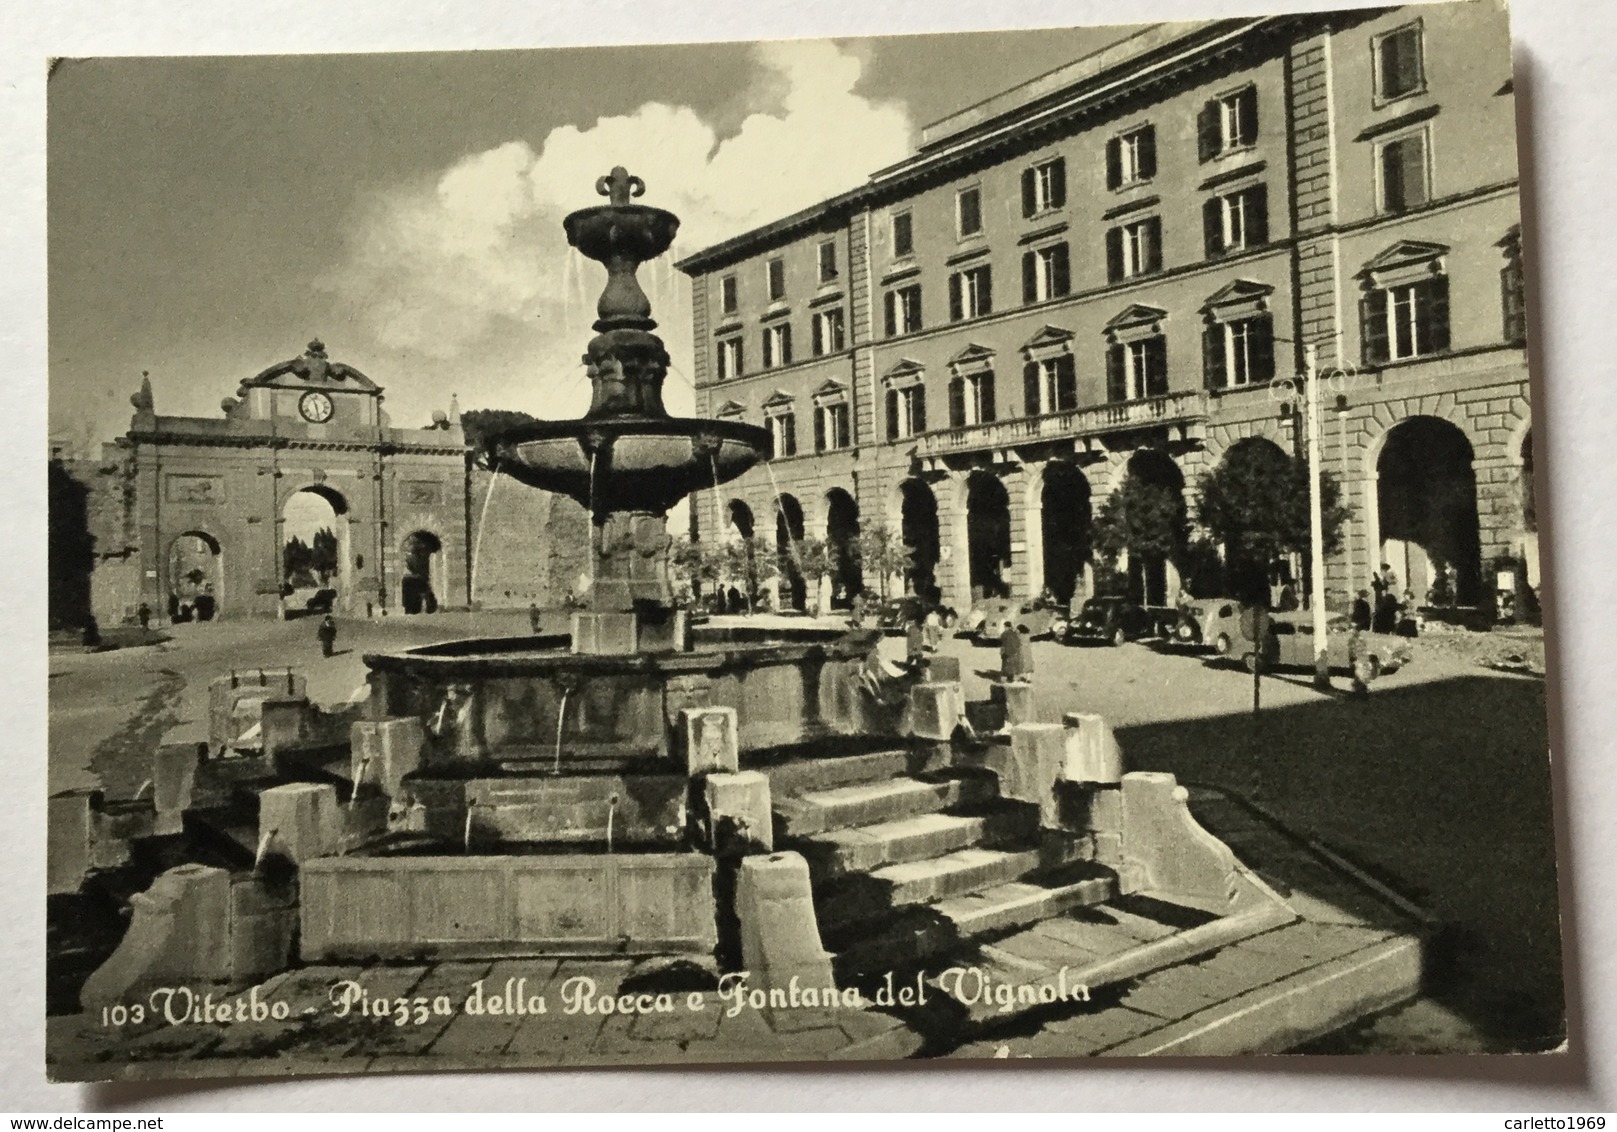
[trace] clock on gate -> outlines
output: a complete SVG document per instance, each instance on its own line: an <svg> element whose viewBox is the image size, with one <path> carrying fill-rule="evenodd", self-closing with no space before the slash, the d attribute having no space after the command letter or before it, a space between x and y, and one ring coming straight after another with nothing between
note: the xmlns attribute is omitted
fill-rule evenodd
<svg viewBox="0 0 1617 1132"><path fill-rule="evenodd" d="M298 405L300 414L310 423L324 423L330 420L334 411L333 401L326 393L318 391L308 391L300 399Z"/></svg>

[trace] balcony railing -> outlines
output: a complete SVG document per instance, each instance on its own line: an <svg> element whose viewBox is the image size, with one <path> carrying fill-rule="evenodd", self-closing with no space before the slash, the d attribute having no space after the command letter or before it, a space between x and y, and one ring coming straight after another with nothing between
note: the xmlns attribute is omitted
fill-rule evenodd
<svg viewBox="0 0 1617 1132"><path fill-rule="evenodd" d="M1013 447L1044 441L1091 436L1170 424L1186 424L1206 421L1209 411L1207 393L1192 390L1143 400L1101 405L1038 416L1011 419L932 432L918 438L917 456L930 457L981 449Z"/></svg>

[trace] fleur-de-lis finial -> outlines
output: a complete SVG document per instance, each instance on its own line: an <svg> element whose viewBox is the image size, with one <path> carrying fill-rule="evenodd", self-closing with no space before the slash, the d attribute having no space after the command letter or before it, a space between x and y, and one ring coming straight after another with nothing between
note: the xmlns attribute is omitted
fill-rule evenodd
<svg viewBox="0 0 1617 1132"><path fill-rule="evenodd" d="M615 166L608 175L597 178L596 189L598 194L609 197L610 204L617 206L624 206L629 204L631 197L639 197L645 193L645 184L639 176L630 175L623 166Z"/></svg>

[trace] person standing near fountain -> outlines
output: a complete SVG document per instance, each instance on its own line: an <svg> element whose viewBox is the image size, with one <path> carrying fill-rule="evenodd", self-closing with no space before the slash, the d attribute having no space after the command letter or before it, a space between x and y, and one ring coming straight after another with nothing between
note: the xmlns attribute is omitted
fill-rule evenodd
<svg viewBox="0 0 1617 1132"><path fill-rule="evenodd" d="M328 613L323 618L317 630L317 637L320 643L323 657L329 658L334 655L334 646L337 635L337 627L332 615Z"/></svg>

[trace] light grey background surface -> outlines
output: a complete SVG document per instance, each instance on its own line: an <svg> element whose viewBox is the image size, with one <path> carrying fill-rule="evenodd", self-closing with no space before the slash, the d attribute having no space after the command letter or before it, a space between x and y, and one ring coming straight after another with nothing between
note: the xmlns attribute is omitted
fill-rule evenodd
<svg viewBox="0 0 1617 1132"><path fill-rule="evenodd" d="M447 5L433 0L375 0L343 10L321 0L185 5L166 0L58 0L49 7L0 3L0 387L0 451L7 453L0 499L0 635L0 1110L45 1113L83 1109L236 1110L839 1108L1156 1110L1161 1109L1385 1109L1561 1111L1617 1108L1617 874L1617 776L1610 737L1617 723L1612 686L1617 587L1610 585L1617 516L1617 392L1611 343L1617 332L1617 191L1617 8L1601 0L1518 0L1513 9L1535 376L1535 432L1541 435L1543 549L1550 590L1551 739L1555 749L1572 1046L1568 1055L1485 1059L1276 1059L1194 1063L926 1065L434 1076L93 1087L49 1086L43 1079L44 746L45 346L44 98L46 57L64 55L421 50L874 34L1201 18L1275 8L1245 0L1138 0L1125 6L1098 0L917 0L880 4L810 0L757 0L747 5L645 0L514 0ZM1291 3L1311 10L1342 3Z"/></svg>

